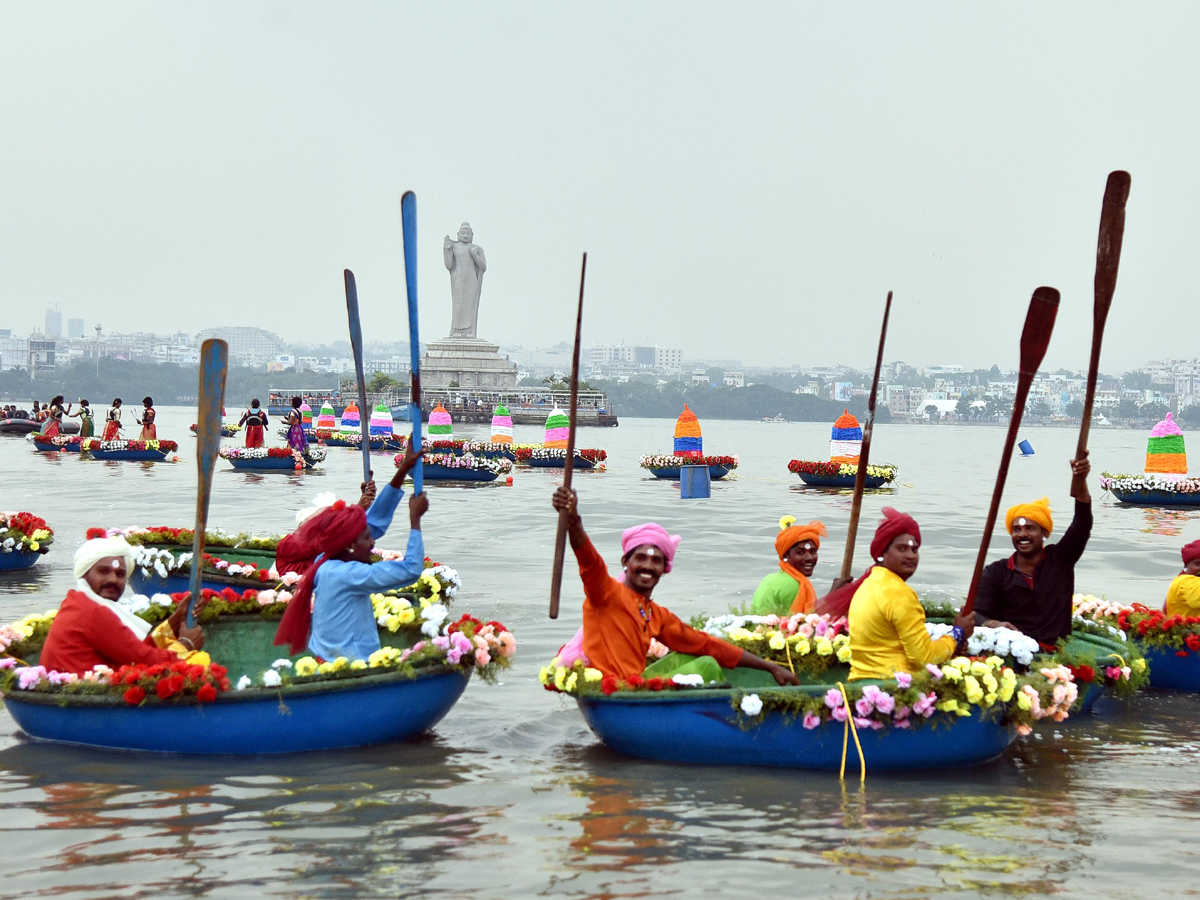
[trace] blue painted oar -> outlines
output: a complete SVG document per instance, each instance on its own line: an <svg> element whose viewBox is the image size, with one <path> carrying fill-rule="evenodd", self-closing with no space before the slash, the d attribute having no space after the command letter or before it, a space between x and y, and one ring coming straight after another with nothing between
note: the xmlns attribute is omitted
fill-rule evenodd
<svg viewBox="0 0 1200 900"><path fill-rule="evenodd" d="M186 613L187 628L195 627L194 605L200 597L203 571L203 555L213 474L221 438L222 411L228 362L228 345L224 340L210 339L203 342L200 355L199 398L196 430L197 438L196 446L198 478L196 517L192 553L192 562Z"/></svg>
<svg viewBox="0 0 1200 900"><path fill-rule="evenodd" d="M345 269L344 276L350 335L357 381L360 412L360 424L362 436L361 446L364 470L364 482L371 481L369 430L370 414L367 408L363 355L363 342L355 278L351 270Z"/></svg>
<svg viewBox="0 0 1200 900"><path fill-rule="evenodd" d="M410 339L412 396L410 409L412 420L412 434L410 440L414 452L419 452L422 445L422 430L420 376L420 354L418 324L419 318L417 280L417 229L415 192L409 191L402 195L401 204L403 239ZM423 460L419 457L411 473L414 493L419 495L423 490Z"/></svg>

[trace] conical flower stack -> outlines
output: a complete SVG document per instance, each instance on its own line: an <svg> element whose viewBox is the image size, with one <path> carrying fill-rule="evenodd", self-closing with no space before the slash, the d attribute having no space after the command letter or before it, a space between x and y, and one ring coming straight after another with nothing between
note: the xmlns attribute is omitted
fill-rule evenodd
<svg viewBox="0 0 1200 900"><path fill-rule="evenodd" d="M337 420L332 405L327 400L322 406L316 421L316 428L318 429L331 431L337 428Z"/></svg>
<svg viewBox="0 0 1200 900"><path fill-rule="evenodd" d="M392 436L394 425L391 410L386 404L381 403L373 409L369 424L369 432L371 436Z"/></svg>
<svg viewBox="0 0 1200 900"><path fill-rule="evenodd" d="M699 423L695 415L686 404L684 410L677 419L674 434L674 455L680 457L703 457L702 435Z"/></svg>
<svg viewBox="0 0 1200 900"><path fill-rule="evenodd" d="M360 412L355 402L352 401L346 408L343 413L340 422L340 430L343 432L359 432L361 427Z"/></svg>
<svg viewBox="0 0 1200 900"><path fill-rule="evenodd" d="M307 431L313 429L313 420L312 409L306 402L302 402L299 408L302 416L302 428Z"/></svg>
<svg viewBox="0 0 1200 900"><path fill-rule="evenodd" d="M569 418L563 411L556 406L546 420L544 444L544 448L567 448L569 433Z"/></svg>
<svg viewBox="0 0 1200 900"><path fill-rule="evenodd" d="M505 405L501 404L495 408L491 423L491 434L490 439L492 443L503 444L513 444L513 426L510 412Z"/></svg>
<svg viewBox="0 0 1200 900"><path fill-rule="evenodd" d="M450 415L439 402L430 414L428 431L431 441L450 441L454 440L453 433L452 420Z"/></svg>
<svg viewBox="0 0 1200 900"><path fill-rule="evenodd" d="M1184 437L1182 431L1172 418L1172 414L1168 412L1165 419L1155 425L1148 441L1145 466L1145 473L1167 480L1179 480L1185 478L1187 473L1187 464Z"/></svg>
<svg viewBox="0 0 1200 900"><path fill-rule="evenodd" d="M857 465L861 451L862 437L862 430L856 417L846 411L837 419L832 429L830 447L830 461L836 463L845 463Z"/></svg>

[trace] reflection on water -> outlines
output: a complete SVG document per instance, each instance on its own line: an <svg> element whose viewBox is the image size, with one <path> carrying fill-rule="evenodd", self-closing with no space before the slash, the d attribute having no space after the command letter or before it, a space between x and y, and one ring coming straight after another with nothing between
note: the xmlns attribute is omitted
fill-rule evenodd
<svg viewBox="0 0 1200 900"><path fill-rule="evenodd" d="M495 688L474 682L432 737L402 745L284 758L175 758L39 745L20 738L7 714L0 713L0 821L7 853L3 884L8 896L101 897L595 897L786 897L1171 896L1194 891L1195 821L1200 808L1200 696L1154 693L1129 709L1102 701L1095 716L1047 728L1019 741L999 760L975 769L869 775L864 788L824 772L671 766L624 758L598 745L573 704L539 689L536 671L578 628L581 591L569 565L560 621L547 620L545 604L556 518L547 501L560 472L517 468L513 485L434 486L424 532L429 554L461 569L463 610L508 623L521 641L515 665ZM645 477L637 457L668 445L674 422L624 421L619 429L587 431L582 443L608 450L610 470L577 479L585 522L605 556L615 563L621 529L654 518L684 537L675 569L661 587L662 600L685 617L746 602L761 576L777 569L771 546L782 514L827 522L816 582L826 586L840 566L850 494L803 489L785 467L790 458L818 458L828 445L828 424L703 423L707 439L742 456L738 480L714 483L711 501L682 501L676 484ZM70 556L89 525L187 524L194 507L192 413L161 409L160 434L180 441L180 463L105 463L31 452L22 440L0 440L4 508L32 509L57 529L56 546L29 573L0 575L0 621L55 606L71 583ZM862 519L868 535L885 504L911 512L921 523L925 543L914 586L923 593L960 598L969 579L1004 432L989 428L881 426L874 434L881 457L896 463L907 487L866 495ZM1195 512L1128 509L1098 502L1095 533L1078 571L1078 587L1117 599L1159 602L1178 567L1178 545L1200 535ZM356 497L362 466L358 451L331 448L322 474L236 472L219 460L209 522L232 532L283 531L320 490ZM1035 438L1040 453L1012 469L1006 503L1049 494L1058 518L1069 516L1067 460L1077 435L1067 429L1042 429ZM1134 432L1097 431L1091 436L1097 468L1126 468L1144 452L1144 437ZM993 559L1009 551L1003 530L993 538ZM380 545L402 548L406 532L401 526ZM382 453L374 462L380 478L391 474L391 461ZM858 569L866 564L868 540L859 535ZM518 429L517 440L539 440L536 428ZM486 437L480 426L460 428L466 438Z"/></svg>

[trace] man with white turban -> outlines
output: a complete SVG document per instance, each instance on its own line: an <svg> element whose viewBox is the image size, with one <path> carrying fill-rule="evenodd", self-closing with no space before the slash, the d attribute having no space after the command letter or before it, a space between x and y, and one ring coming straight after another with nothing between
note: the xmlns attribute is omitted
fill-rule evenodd
<svg viewBox="0 0 1200 900"><path fill-rule="evenodd" d="M185 628L186 605L181 603L170 619L152 631L151 625L117 602L125 592L127 577L134 564L134 549L121 537L107 537L103 529L89 529L86 541L74 555L76 587L68 592L53 621L38 662L49 671L70 672L81 676L99 664L115 669L123 665L171 663L183 659L202 664L208 663L207 654L198 653L205 640L200 627Z"/></svg>

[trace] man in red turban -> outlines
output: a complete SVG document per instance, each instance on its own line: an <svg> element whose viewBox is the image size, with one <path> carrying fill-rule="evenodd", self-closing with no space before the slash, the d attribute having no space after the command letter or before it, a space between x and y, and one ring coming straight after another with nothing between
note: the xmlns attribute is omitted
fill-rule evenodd
<svg viewBox="0 0 1200 900"><path fill-rule="evenodd" d="M1185 545L1182 549L1183 570L1171 583L1164 606L1164 610L1168 616L1200 616L1200 539Z"/></svg>

